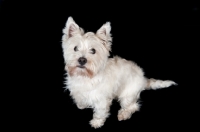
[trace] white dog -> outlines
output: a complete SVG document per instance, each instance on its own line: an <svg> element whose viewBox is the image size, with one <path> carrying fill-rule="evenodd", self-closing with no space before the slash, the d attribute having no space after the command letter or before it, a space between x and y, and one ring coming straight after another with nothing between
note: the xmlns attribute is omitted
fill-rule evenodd
<svg viewBox="0 0 200 132"><path fill-rule="evenodd" d="M118 112L118 121L129 119L134 112L139 110L138 100L140 96L141 91L147 89L155 89L167 87L176 83L172 81L165 81L150 79L145 78L142 69L133 62L132 61L128 61L119 57L108 58L111 48L112 40L110 32L111 31L111 27L109 22L105 23L96 33L90 32L84 33L83 29L78 26L70 16L67 21L66 26L63 30L62 45L66 66L65 68L67 72L66 82L66 89L68 89L74 101L79 109L90 108L94 109L93 119L90 121L91 127L98 128L102 126L109 115L109 108L111 104L113 99L118 99L122 108Z"/></svg>

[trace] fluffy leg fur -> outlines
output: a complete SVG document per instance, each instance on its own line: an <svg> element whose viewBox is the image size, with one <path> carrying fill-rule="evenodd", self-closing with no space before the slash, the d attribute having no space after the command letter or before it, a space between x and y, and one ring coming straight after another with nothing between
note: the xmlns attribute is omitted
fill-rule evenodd
<svg viewBox="0 0 200 132"><path fill-rule="evenodd" d="M99 128L99 127L103 126L106 119L109 115L110 106L112 101L113 100L110 100L105 102L103 101L105 103L100 102L102 103L100 104L95 105L94 111L93 118L90 122L91 126L95 128Z"/></svg>
<svg viewBox="0 0 200 132"><path fill-rule="evenodd" d="M134 81L138 83L131 83L128 85L126 87L122 92L119 98L120 102L121 108L118 112L118 121L125 120L129 119L134 112L139 111L139 104L137 102L139 98L140 94L141 91L147 89L156 89L168 87L172 85L176 85L176 83L172 81L168 80L165 81L153 79L146 79L146 84L146 86L142 85L144 86L140 85L145 83L144 82L145 80L141 81L142 80L136 80Z"/></svg>

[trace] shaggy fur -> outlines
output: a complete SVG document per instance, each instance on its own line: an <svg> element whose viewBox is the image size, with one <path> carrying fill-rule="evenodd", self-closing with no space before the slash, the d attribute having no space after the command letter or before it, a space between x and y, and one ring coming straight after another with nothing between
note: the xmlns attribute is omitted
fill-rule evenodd
<svg viewBox="0 0 200 132"><path fill-rule="evenodd" d="M168 87L176 83L172 81L165 81L145 78L142 69L138 65L131 61L126 60L117 56L113 58L108 58L111 48L112 40L110 32L111 31L111 27L109 22L105 23L96 33L90 32L84 33L83 29L78 26L70 16L67 21L66 26L63 30L62 45L64 56L65 64L66 64L65 68L67 72L68 76L66 78L66 89L68 89L74 101L79 109L89 108L93 108L94 111L93 118L90 122L91 126L95 128L98 128L102 126L109 115L109 109L113 99L118 99L119 103L120 101L121 108L118 113L118 121L129 119L134 112L139 110L138 100L140 96L141 91L147 89L156 89L161 88Z"/></svg>

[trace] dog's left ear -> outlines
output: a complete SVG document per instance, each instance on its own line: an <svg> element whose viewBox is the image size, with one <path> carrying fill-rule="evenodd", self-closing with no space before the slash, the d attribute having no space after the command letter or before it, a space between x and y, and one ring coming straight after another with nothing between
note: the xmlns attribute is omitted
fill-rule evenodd
<svg viewBox="0 0 200 132"><path fill-rule="evenodd" d="M98 38L99 37L102 41L103 43L107 50L108 49L110 51L111 51L111 47L112 41L111 32L110 34L111 29L110 22L105 23L99 30L98 30L96 34Z"/></svg>
<svg viewBox="0 0 200 132"><path fill-rule="evenodd" d="M63 33L65 34L67 38L69 38L77 34L83 34L83 32L82 28L79 27L75 22L72 17L69 17L66 23L66 27L63 29Z"/></svg>

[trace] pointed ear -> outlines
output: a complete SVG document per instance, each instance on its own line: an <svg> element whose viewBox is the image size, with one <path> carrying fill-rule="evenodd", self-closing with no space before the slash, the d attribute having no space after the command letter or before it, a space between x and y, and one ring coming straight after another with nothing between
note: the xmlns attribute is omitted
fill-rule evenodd
<svg viewBox="0 0 200 132"><path fill-rule="evenodd" d="M67 38L69 38L77 34L82 34L83 30L80 28L79 27L75 22L72 17L69 17L66 23L66 25L64 29L63 30L64 35L65 34Z"/></svg>
<svg viewBox="0 0 200 132"><path fill-rule="evenodd" d="M96 34L98 38L99 37L101 39L106 48L110 51L111 50L111 46L112 42L111 44L112 40L111 33L110 34L111 29L110 22L105 23L99 30L98 30Z"/></svg>

